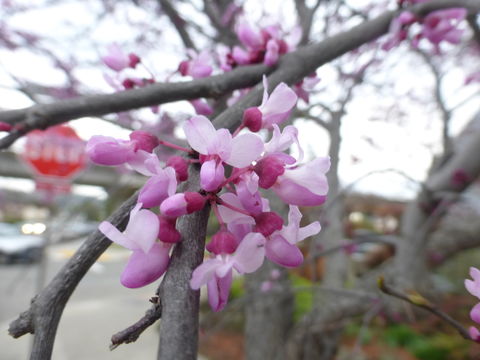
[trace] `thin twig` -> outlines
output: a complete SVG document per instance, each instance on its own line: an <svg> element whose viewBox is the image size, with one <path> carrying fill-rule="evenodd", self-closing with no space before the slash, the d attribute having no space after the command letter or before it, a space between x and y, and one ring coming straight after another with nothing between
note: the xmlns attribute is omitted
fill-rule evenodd
<svg viewBox="0 0 480 360"><path fill-rule="evenodd" d="M418 293L416 292L412 292L408 295L401 292L386 284L386 283L383 277L378 278L378 286L380 290L386 294L397 298L405 301L411 304L424 309L438 317L443 320L451 326L464 338L468 340L472 340L467 329L461 324L457 321L441 310L434 304L433 304Z"/></svg>

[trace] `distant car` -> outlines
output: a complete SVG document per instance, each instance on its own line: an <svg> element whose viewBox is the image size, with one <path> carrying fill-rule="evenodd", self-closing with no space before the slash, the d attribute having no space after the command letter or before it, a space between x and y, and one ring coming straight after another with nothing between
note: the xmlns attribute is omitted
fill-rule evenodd
<svg viewBox="0 0 480 360"><path fill-rule="evenodd" d="M28 264L37 262L40 258L42 249L44 242L44 238L37 235L25 235L17 225L5 223L0 223L0 264Z"/></svg>

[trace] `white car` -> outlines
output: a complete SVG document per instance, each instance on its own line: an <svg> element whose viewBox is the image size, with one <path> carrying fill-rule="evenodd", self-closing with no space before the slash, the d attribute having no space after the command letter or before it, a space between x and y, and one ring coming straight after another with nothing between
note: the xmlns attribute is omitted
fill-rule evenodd
<svg viewBox="0 0 480 360"><path fill-rule="evenodd" d="M0 264L27 263L33 263L39 260L44 241L43 237L36 235L25 235L17 225L5 223L0 223Z"/></svg>

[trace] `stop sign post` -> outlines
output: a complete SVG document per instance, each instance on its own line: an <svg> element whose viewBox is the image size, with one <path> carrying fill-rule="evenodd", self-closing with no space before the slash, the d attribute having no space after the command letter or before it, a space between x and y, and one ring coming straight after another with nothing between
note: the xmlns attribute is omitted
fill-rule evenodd
<svg viewBox="0 0 480 360"><path fill-rule="evenodd" d="M71 181L74 176L86 166L85 143L76 133L71 127L64 125L59 125L43 130L36 130L29 133L26 137L26 142L24 151L20 157L34 170L37 190L42 190L52 195L63 193L68 193L71 189Z"/></svg>

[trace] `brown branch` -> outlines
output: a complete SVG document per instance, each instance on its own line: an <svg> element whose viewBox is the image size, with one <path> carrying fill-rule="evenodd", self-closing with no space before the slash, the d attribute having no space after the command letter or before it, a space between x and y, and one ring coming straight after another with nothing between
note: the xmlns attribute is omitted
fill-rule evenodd
<svg viewBox="0 0 480 360"><path fill-rule="evenodd" d="M34 129L42 129L74 119L83 117L104 115L119 112L176 101L194 99L202 97L217 97L226 92L254 85L260 81L263 74L271 72L271 68L264 65L255 65L236 68L234 71L198 80L173 83L159 83L143 88L102 95L90 95L47 104L34 105L30 107L16 110L11 110L0 112L0 120L7 123L21 125L19 130L0 140L0 148L6 148L20 136Z"/></svg>
<svg viewBox="0 0 480 360"><path fill-rule="evenodd" d="M153 306L146 312L144 316L135 323L127 328L117 333L112 336L111 341L110 350L113 350L122 344L127 344L136 341L141 334L150 326L160 319L162 314L162 308L161 303L158 298L153 298L155 302Z"/></svg>
<svg viewBox="0 0 480 360"><path fill-rule="evenodd" d="M468 340L473 341L469 334L468 330L464 328L462 324L457 321L441 310L418 293L416 292L412 292L407 295L397 290L386 284L383 277L378 278L378 286L380 290L386 294L397 298L428 311L443 320L451 326L464 338Z"/></svg>
<svg viewBox="0 0 480 360"><path fill-rule="evenodd" d="M167 0L158 0L158 1L162 8L164 12L167 16L177 31L183 43L186 48L190 48L196 50L196 48L191 38L186 29L186 23L184 19L180 16L173 5Z"/></svg>

